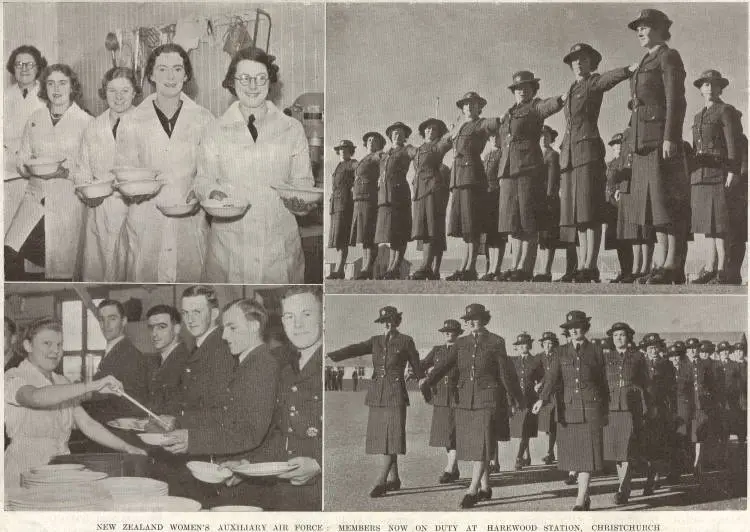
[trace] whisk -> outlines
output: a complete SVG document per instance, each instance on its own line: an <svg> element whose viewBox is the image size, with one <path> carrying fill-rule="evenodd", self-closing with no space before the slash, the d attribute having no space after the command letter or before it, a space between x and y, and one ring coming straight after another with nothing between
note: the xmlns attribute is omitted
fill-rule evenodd
<svg viewBox="0 0 750 532"><path fill-rule="evenodd" d="M116 57L115 53L119 50L119 43L116 35L114 32L110 32L106 35L105 42L105 47L107 51L111 52L112 59L112 63L113 67L117 67L116 61Z"/></svg>

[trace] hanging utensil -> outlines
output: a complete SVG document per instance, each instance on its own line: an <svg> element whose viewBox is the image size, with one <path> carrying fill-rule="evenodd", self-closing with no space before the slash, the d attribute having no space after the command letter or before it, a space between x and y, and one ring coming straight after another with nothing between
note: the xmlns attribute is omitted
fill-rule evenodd
<svg viewBox="0 0 750 532"><path fill-rule="evenodd" d="M116 61L116 57L115 52L119 50L120 46L118 41L117 36L114 32L110 32L106 35L105 42L105 47L111 54L113 67L117 67Z"/></svg>
<svg viewBox="0 0 750 532"><path fill-rule="evenodd" d="M167 432L173 429L166 423L156 414L143 405L124 391L120 391L119 395L129 401L137 407L142 410L146 413L162 428Z"/></svg>

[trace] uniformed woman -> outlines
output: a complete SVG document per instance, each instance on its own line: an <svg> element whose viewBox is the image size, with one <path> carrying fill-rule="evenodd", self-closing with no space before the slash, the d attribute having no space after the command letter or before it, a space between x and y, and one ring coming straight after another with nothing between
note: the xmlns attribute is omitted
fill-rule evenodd
<svg viewBox="0 0 750 532"><path fill-rule="evenodd" d="M734 343L733 350L733 360L736 366L736 380L734 386L736 397L736 409L737 407L734 429L736 435L737 433L739 443L744 446L747 438L747 366L744 358L746 351L746 346L743 342Z"/></svg>
<svg viewBox="0 0 750 532"><path fill-rule="evenodd" d="M498 119L494 118L479 118L487 101L475 92L468 92L455 103L462 113L462 122L456 125L450 135L455 149L450 185L451 195L451 212L448 225L449 236L462 238L465 244L465 253L461 267L453 274L446 280L469 281L477 280L476 264L481 236L486 223L486 212L485 203L488 185L481 156L490 134L497 132Z"/></svg>
<svg viewBox="0 0 750 532"><path fill-rule="evenodd" d="M729 439L734 415L735 387L736 380L734 363L729 358L731 347L728 341L722 341L717 346L716 350L719 356L716 366L716 385L717 395L716 400L719 413L717 422L720 426L718 437L718 446L717 452L719 464L726 468L729 451Z"/></svg>
<svg viewBox="0 0 750 532"><path fill-rule="evenodd" d="M364 270L357 275L355 279L362 280L372 279L374 267L379 249L375 243L375 233L378 205L378 180L380 169L380 161L385 143L385 139L379 132L368 132L363 137L363 143L369 153L359 161L355 168L355 177L353 189L354 206L349 245L354 246L361 243L363 251Z"/></svg>
<svg viewBox="0 0 750 532"><path fill-rule="evenodd" d="M683 397L689 401L690 409L687 417L690 429L689 433L692 441L695 445L693 464L693 473L697 480L701 482L705 458L704 445L708 442L712 420L711 416L715 413L713 397L713 373L709 357L714 348L713 344L709 341L703 341L698 348L688 349L688 356L690 360L690 370L688 374L688 380L678 387L678 394L682 393ZM680 394L677 401L681 399Z"/></svg>
<svg viewBox="0 0 750 532"><path fill-rule="evenodd" d="M617 322L606 332L614 348L605 356L608 385L610 391L609 414L609 423L604 429L604 459L616 462L619 482L617 492L614 497L615 504L619 505L628 503L633 460L640 457L640 448L643 417L647 410L645 392L647 381L647 369L645 359L641 353L627 348L628 342L632 341L635 332L627 323Z"/></svg>
<svg viewBox="0 0 750 532"><path fill-rule="evenodd" d="M433 447L441 447L446 449L447 455L447 463L444 471L439 478L439 483L444 484L457 481L460 476L457 464L456 451L456 429L454 409L458 400L457 384L458 380L458 370L454 368L432 387L431 393L433 409L429 445ZM463 332L459 322L453 319L445 320L444 325L439 331L445 334L445 345L435 346L421 362L422 372L429 373L433 367L438 366L445 361L451 351L455 349L455 343L457 339Z"/></svg>
<svg viewBox="0 0 750 532"><path fill-rule="evenodd" d="M555 410L557 402L557 397L553 394L553 399L548 403L542 407L538 414L538 430L546 432L548 436L548 450L546 455L542 459L543 463L550 465L556 461L554 449L557 435L555 417ZM544 385L544 380L549 375L548 371L553 358L559 345L559 341L553 332L544 332L539 342L541 344L543 351L537 355L542 361L543 371L543 379L535 385L535 390L538 394Z"/></svg>
<svg viewBox="0 0 750 532"><path fill-rule="evenodd" d="M332 271L326 279L343 279L348 252L354 206L352 192L355 176L356 159L352 158L355 151L355 147L351 140L343 140L333 148L340 160L332 176L331 191L332 189L330 210L331 220L329 228L329 248L335 248L339 253L339 261L336 270Z"/></svg>
<svg viewBox="0 0 750 532"><path fill-rule="evenodd" d="M730 228L728 196L738 191L741 154L739 142L742 129L737 109L721 100L721 94L730 82L716 70L707 70L692 84L701 91L705 106L695 115L693 123L693 162L691 176L691 233L703 235L700 241L704 263L694 283L703 284L712 282L725 283L729 280L725 271L725 238Z"/></svg>
<svg viewBox="0 0 750 532"><path fill-rule="evenodd" d="M469 327L469 333L456 340L456 348L450 351L445 361L435 368L420 385L423 389L436 383L456 367L458 374L458 402L455 409L458 459L472 461L472 477L467 492L460 501L460 508L471 508L479 501L491 499L492 493L489 483L488 461L496 444L495 428L504 418L506 433L510 415L522 400L520 388L511 363L506 354L504 339L487 331L486 326L490 320L490 314L483 305L474 303L467 306L463 319ZM507 397L502 409L497 410L498 400Z"/></svg>
<svg viewBox="0 0 750 532"><path fill-rule="evenodd" d="M563 106L564 98L559 96L543 100L536 97L540 80L530 71L520 71L513 75L512 84L508 87L513 94L516 102L504 115L499 126L503 141L500 169L498 232L507 234L512 248L511 270L503 275L503 280L516 281L530 281L533 277L533 270L536 254L539 206L545 196L545 166L539 142L545 118L559 111Z"/></svg>
<svg viewBox="0 0 750 532"><path fill-rule="evenodd" d="M590 328L590 318L582 311L573 310L568 313L562 327L570 332L571 342L561 347L549 367L549 378L545 380L539 399L534 405L533 412L538 413L544 403L549 403L554 397L555 392L559 390L561 398L557 419L558 425L559 470L578 472L578 493L573 511L590 510L589 486L591 473L603 468L603 427L608 424L609 394L606 372L606 363L602 351L588 340L585 335Z"/></svg>
<svg viewBox="0 0 750 532"><path fill-rule="evenodd" d="M438 272L432 271L432 265L437 253L442 253L446 248L446 231L445 224L447 204L449 192L442 179L441 172L443 157L452 147L449 137L444 137L448 130L444 122L435 118L430 118L419 125L419 134L426 140L418 147L408 147L409 156L413 159L415 172L413 202L413 223L411 239L423 241L423 256L421 264L411 277L415 280L433 279Z"/></svg>
<svg viewBox="0 0 750 532"><path fill-rule="evenodd" d="M398 279L407 244L410 239L412 227L411 196L410 189L406 177L411 161L409 151L405 146L405 142L412 132L411 128L401 122L397 122L386 128L386 137L391 141L392 147L381 157L378 196L378 209L375 236L375 244L388 244L390 248L390 255L387 271L379 278L384 279Z"/></svg>
<svg viewBox="0 0 750 532"><path fill-rule="evenodd" d="M531 465L529 449L529 439L537 437L538 425L537 414L532 413L531 409L538 399L536 385L542 381L544 374L544 367L541 357L531 354L532 338L528 333L521 333L513 344L519 349L519 356L511 358L518 378L522 394L522 401L510 420L510 437L520 439L518 451L515 463L515 470L520 471L525 466Z"/></svg>
<svg viewBox="0 0 750 532"><path fill-rule="evenodd" d="M663 12L652 9L643 9L638 18L627 25L636 32L640 45L647 50L630 82L631 96L632 158L632 176L628 218L641 226L653 227L656 233L656 242L653 259L655 268L645 282L649 284L671 284L683 281L680 266L686 248L687 224L684 220L687 202L686 164L682 142L682 133L686 104L684 90L685 69L679 53L666 45L671 36L669 30L672 22Z"/></svg>
<svg viewBox="0 0 750 532"><path fill-rule="evenodd" d="M501 156L502 137L495 132L491 137L494 148L485 156L484 167L488 183L488 190L485 204L487 208L484 233L485 240L484 245L486 254L489 258L487 273L479 279L483 281L501 280L502 274L502 264L507 242L507 236L497 232L499 216L499 167Z"/></svg>
<svg viewBox="0 0 750 532"><path fill-rule="evenodd" d="M370 493L370 497L382 497L389 491L398 491L401 485L398 469L397 455L406 453L406 407L410 405L404 378L404 372L407 362L418 379L423 376L419 359L419 354L411 337L399 332L398 328L402 320L402 315L394 306L381 307L376 323L383 323L386 334L373 336L368 340L331 352L328 356L335 362L358 356L371 354L373 362L373 376L365 401L369 409L366 442L366 454L383 454L383 463L375 484Z"/></svg>
<svg viewBox="0 0 750 532"><path fill-rule="evenodd" d="M575 281L583 283L600 280L597 264L605 197L605 149L598 130L598 118L604 93L630 77L637 65L616 69L600 74L595 72L602 58L601 54L590 45L577 42L563 59L573 72L576 80L569 88L565 104L566 131L561 146L560 222L562 239L573 244L578 241L579 266Z"/></svg>

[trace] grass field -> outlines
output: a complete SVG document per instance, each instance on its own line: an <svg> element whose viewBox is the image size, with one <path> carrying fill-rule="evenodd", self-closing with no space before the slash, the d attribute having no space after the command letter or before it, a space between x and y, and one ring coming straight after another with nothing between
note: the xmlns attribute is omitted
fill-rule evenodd
<svg viewBox="0 0 750 532"><path fill-rule="evenodd" d="M325 510L330 511L455 511L468 483L469 463L459 462L461 478L456 484L440 485L437 480L444 467L445 450L428 447L432 407L426 405L418 392L410 392L411 405L407 415L407 455L399 457L402 490L388 493L384 498L372 499L368 497L381 457L363 453L368 411L364 404L364 392L326 392L325 407L324 492ZM704 485L694 484L690 476L683 476L680 485L659 488L651 497L641 497L643 478L636 473L629 505L618 507L611 501L617 486L616 474L610 474L594 477L592 488L592 510L745 510L747 505L746 470L746 448L740 448L735 441L731 471L737 474L731 478L727 471L708 472ZM531 444L532 466L518 473L512 469L519 441L515 440L503 445L500 461L502 473L492 476L493 499L476 505L475 511L569 511L574 505L576 488L563 484L564 475L554 467L541 464L541 457L546 453L547 437L541 433Z"/></svg>

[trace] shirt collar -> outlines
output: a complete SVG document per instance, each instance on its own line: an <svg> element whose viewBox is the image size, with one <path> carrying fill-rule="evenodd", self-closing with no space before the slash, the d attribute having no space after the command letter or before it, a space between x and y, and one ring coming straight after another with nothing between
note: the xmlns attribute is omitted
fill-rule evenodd
<svg viewBox="0 0 750 532"><path fill-rule="evenodd" d="M162 362L163 363L165 362L170 355L176 348L179 344L179 341L175 340L174 342L163 351L160 354Z"/></svg>
<svg viewBox="0 0 750 532"><path fill-rule="evenodd" d="M199 347L203 344L206 339L212 332L218 328L218 326L217 325L213 325L202 335L201 336L196 338L196 346Z"/></svg>
<svg viewBox="0 0 750 532"><path fill-rule="evenodd" d="M257 350L266 346L266 344L261 342L261 343L247 349L238 355L238 357L240 364L253 352Z"/></svg>
<svg viewBox="0 0 750 532"><path fill-rule="evenodd" d="M121 335L116 338L110 342L107 342L107 345L105 349L105 356L110 353L113 348L122 340L126 337L123 335Z"/></svg>
<svg viewBox="0 0 750 532"><path fill-rule="evenodd" d="M318 349L320 349L323 341L319 339L316 343L309 347L305 349L300 351L301 355L299 363L300 370L305 367L305 366L314 355Z"/></svg>

